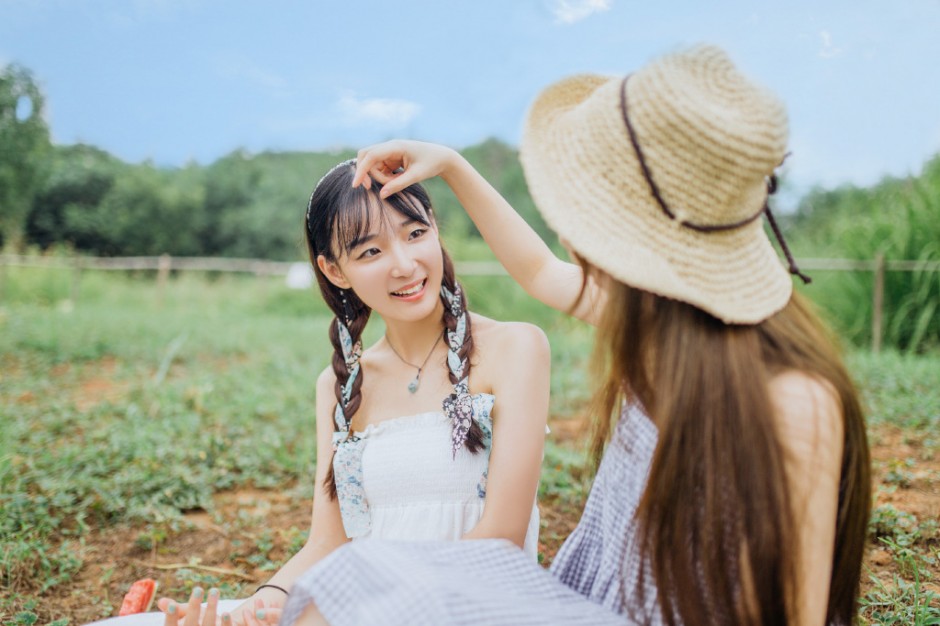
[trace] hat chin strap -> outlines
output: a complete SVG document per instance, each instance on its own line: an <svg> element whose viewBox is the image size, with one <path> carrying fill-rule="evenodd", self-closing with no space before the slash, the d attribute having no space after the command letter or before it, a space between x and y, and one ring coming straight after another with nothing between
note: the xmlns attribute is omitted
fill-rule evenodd
<svg viewBox="0 0 940 626"><path fill-rule="evenodd" d="M620 106L630 142L636 154L643 174L652 195L663 212L667 217L685 227L700 232L711 232L733 230L755 221L763 214L766 214L775 236L788 262L788 271L792 274L797 276L806 284L812 283L811 278L799 270L780 229L771 211L769 204L769 196L777 190L776 174L771 174L766 181L768 196L760 210L754 214L744 219L733 223L709 225L698 224L684 220L679 220L664 201L649 169L628 114L626 84L631 75L627 75L622 81L620 96ZM789 153L784 156L785 160Z"/></svg>

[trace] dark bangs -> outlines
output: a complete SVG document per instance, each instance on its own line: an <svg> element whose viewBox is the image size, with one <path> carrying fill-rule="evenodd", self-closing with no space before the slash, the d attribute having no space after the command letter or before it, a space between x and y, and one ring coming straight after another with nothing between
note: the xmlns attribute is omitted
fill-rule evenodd
<svg viewBox="0 0 940 626"><path fill-rule="evenodd" d="M383 186L373 179L372 186L368 189L361 187L351 188L355 167L354 162L336 168L327 174L311 196L306 224L308 239L314 255L322 255L331 261L336 261L339 255L347 254L372 232L375 226L382 228L387 227L389 218L387 210L389 206L403 216L426 226L430 225L430 199L423 187L415 184L387 198L385 205L378 195ZM379 225L374 223L378 215L383 217L385 224Z"/></svg>

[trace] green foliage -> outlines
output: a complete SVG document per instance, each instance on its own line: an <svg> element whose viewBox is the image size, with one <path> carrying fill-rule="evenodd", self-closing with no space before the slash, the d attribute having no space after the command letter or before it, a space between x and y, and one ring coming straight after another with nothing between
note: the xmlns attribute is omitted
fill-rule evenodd
<svg viewBox="0 0 940 626"><path fill-rule="evenodd" d="M886 423L896 424L903 427L936 434L940 419L940 354L934 353L919 356L905 355L889 352L876 355L868 352L858 352L849 355L849 367L855 376L863 395L868 421L873 424Z"/></svg>
<svg viewBox="0 0 940 626"><path fill-rule="evenodd" d="M888 584L871 573L870 578L874 588L861 599L861 622L867 624L925 626L940 626L940 595L924 586L924 581L928 574L921 561L922 557L908 548L902 548L890 540L885 539L881 541L893 552L900 571L913 580L909 582L896 574Z"/></svg>
<svg viewBox="0 0 940 626"><path fill-rule="evenodd" d="M64 243L79 251L108 256L135 255L220 256L293 260L304 258L302 220L308 198L316 181L337 162L355 155L350 151L331 153L262 153L254 156L238 150L205 167L190 165L181 169L161 169L150 164L128 165L90 146L55 147L49 164L50 176L36 195L26 220L28 242L45 248ZM468 160L480 169L545 239L554 242L554 236L543 222L529 196L516 151L494 139L464 150ZM453 242L479 241L479 234L447 186L439 179L427 181L439 222Z"/></svg>
<svg viewBox="0 0 940 626"><path fill-rule="evenodd" d="M26 594L70 580L86 558L81 540L91 529L131 523L142 529L133 540L139 549L157 549L181 522L184 511L213 508L212 493L243 487L296 489L308 498L314 461L313 382L332 356L326 328L330 318L317 293L287 290L280 278L177 276L161 295L150 276L85 271L78 301L70 301L69 271L7 267L0 313L0 532L0 588ZM508 277L475 277L473 288L479 311L504 318L519 316L511 304L525 302L524 294ZM270 568L277 564L264 535L251 550L257 567ZM371 323L366 332L367 344L382 336L381 323ZM569 344L559 341L569 355L580 350L573 342L586 338L578 335ZM565 388L566 371L558 370L552 387ZM550 312L538 313L552 328ZM191 581L205 575L193 569ZM291 543L303 542L302 532Z"/></svg>
<svg viewBox="0 0 940 626"><path fill-rule="evenodd" d="M73 146L59 147L51 151L48 167L48 178L36 195L26 223L26 232L28 241L45 248L62 242L79 249L105 253L106 247L94 229L89 229L84 215L95 211L113 187L116 180L122 177L129 167L105 152L90 146L79 144Z"/></svg>
<svg viewBox="0 0 940 626"><path fill-rule="evenodd" d="M213 510L213 493L243 487L277 489L310 497L314 461L313 382L332 354L326 333L329 316L316 293L288 291L278 279L224 276L211 278L188 274L175 277L161 295L149 276L85 272L79 299L65 307L72 290L60 270L7 268L0 322L0 537L0 590L17 603L0 606L10 614L6 623L24 623L38 612L23 606L27 599L74 579L89 557L82 542L91 530L131 523L139 530L133 540L139 550L157 550L185 524L182 513L195 509ZM552 414L576 414L592 389L586 378L592 335L585 327L532 302L510 278L467 277L467 289L475 310L503 319L537 320L549 335L552 351ZM940 393L938 358L852 353L849 364L864 390L874 420L935 430ZM580 507L592 481L585 453L548 441L539 497L560 507ZM884 506L872 515L871 535L892 541L899 559L908 558L911 547L936 544L936 524ZM868 597L868 614L888 615L885 603L895 602L897 615L912 606L914 590L904 580ZM273 534L261 532L243 550L247 562L265 570L279 565L287 556L271 551ZM216 577L194 567L177 572L182 585L219 583ZM285 530L293 550L303 545L306 530ZM382 335L380 324L369 324L367 344ZM918 551L912 565L923 570L925 557ZM258 528L259 517L249 516L245 527Z"/></svg>
<svg viewBox="0 0 940 626"><path fill-rule="evenodd" d="M546 444L543 468L538 494L539 500L550 499L558 499L571 503L583 503L590 489L593 476L589 469L586 452L582 450L573 450L559 445L549 440Z"/></svg>
<svg viewBox="0 0 940 626"><path fill-rule="evenodd" d="M804 197L791 224L792 240L797 255L872 260L881 252L887 260L940 261L940 155L927 163L919 176L901 180L887 179L868 190L849 186L834 190L815 190ZM921 352L940 344L940 272L917 271L913 272L887 271L884 285L884 343L900 350ZM809 286L805 291L828 311L832 320L843 335L858 344L870 343L873 311L873 274L864 272L839 272L835 275L820 275L816 284Z"/></svg>
<svg viewBox="0 0 940 626"><path fill-rule="evenodd" d="M137 545L158 546L186 510L212 508L211 493L250 484L260 488L281 487L313 474L313 381L327 361L326 318L312 305L306 318L268 306L267 285L248 279L219 279L209 284L199 277L181 278L160 298L151 280L90 273L82 297L73 309L59 304L70 292L50 290L47 302L7 302L0 317L0 545L0 589L35 593L69 580L85 561L81 539L89 530L128 522L144 525ZM10 271L7 289L26 295L21 286L47 271ZM186 337L171 354L165 378L155 376L176 338ZM313 302L315 295L297 294Z"/></svg>
<svg viewBox="0 0 940 626"><path fill-rule="evenodd" d="M50 146L48 127L44 118L44 98L30 71L23 67L13 64L0 68L0 245L20 247L24 235L25 223L37 189L41 184L46 172L43 165Z"/></svg>
<svg viewBox="0 0 940 626"><path fill-rule="evenodd" d="M348 151L339 153L263 153L253 157L243 152L236 152L212 164L205 172L206 196L205 210L208 217L202 239L203 245L202 254L238 257L294 260L304 258L302 222L309 196L316 181L336 163L355 155Z"/></svg>

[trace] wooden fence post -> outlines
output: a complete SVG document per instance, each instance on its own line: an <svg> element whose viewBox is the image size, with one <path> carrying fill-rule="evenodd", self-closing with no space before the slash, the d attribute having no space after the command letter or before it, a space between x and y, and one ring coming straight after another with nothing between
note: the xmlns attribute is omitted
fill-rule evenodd
<svg viewBox="0 0 940 626"><path fill-rule="evenodd" d="M6 258L0 253L0 304L4 303L6 300L7 267Z"/></svg>
<svg viewBox="0 0 940 626"><path fill-rule="evenodd" d="M76 255L73 259L73 265L72 276L70 284L70 299L73 306L76 305L80 292L82 268L82 258L80 255Z"/></svg>
<svg viewBox="0 0 940 626"><path fill-rule="evenodd" d="M884 291L885 261L883 252L879 252L876 256L875 265L873 290L872 335L872 350L875 354L880 352L882 343L883 321L883 305Z"/></svg>
<svg viewBox="0 0 940 626"><path fill-rule="evenodd" d="M162 254L159 258L158 265L157 283L158 291L158 305L162 305L170 271L172 262L170 255L166 254Z"/></svg>

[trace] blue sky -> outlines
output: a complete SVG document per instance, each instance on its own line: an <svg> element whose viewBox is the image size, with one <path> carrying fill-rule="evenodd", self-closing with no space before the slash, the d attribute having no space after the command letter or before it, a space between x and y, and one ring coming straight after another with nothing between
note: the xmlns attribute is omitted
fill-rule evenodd
<svg viewBox="0 0 940 626"><path fill-rule="evenodd" d="M283 0L0 0L0 63L18 62L32 69L48 97L48 118L56 143L90 142L128 161L177 166L192 160L205 164L233 150L315 150L362 145L402 135L462 147L494 135L516 146L526 108L543 86L577 71L622 75L675 46L705 41L726 47L744 71L776 91L789 106L791 125L790 181L796 188L844 183L871 184L884 175L916 174L925 160L940 151L940 0L739 2L588 0L422 0L402 2Z"/></svg>

